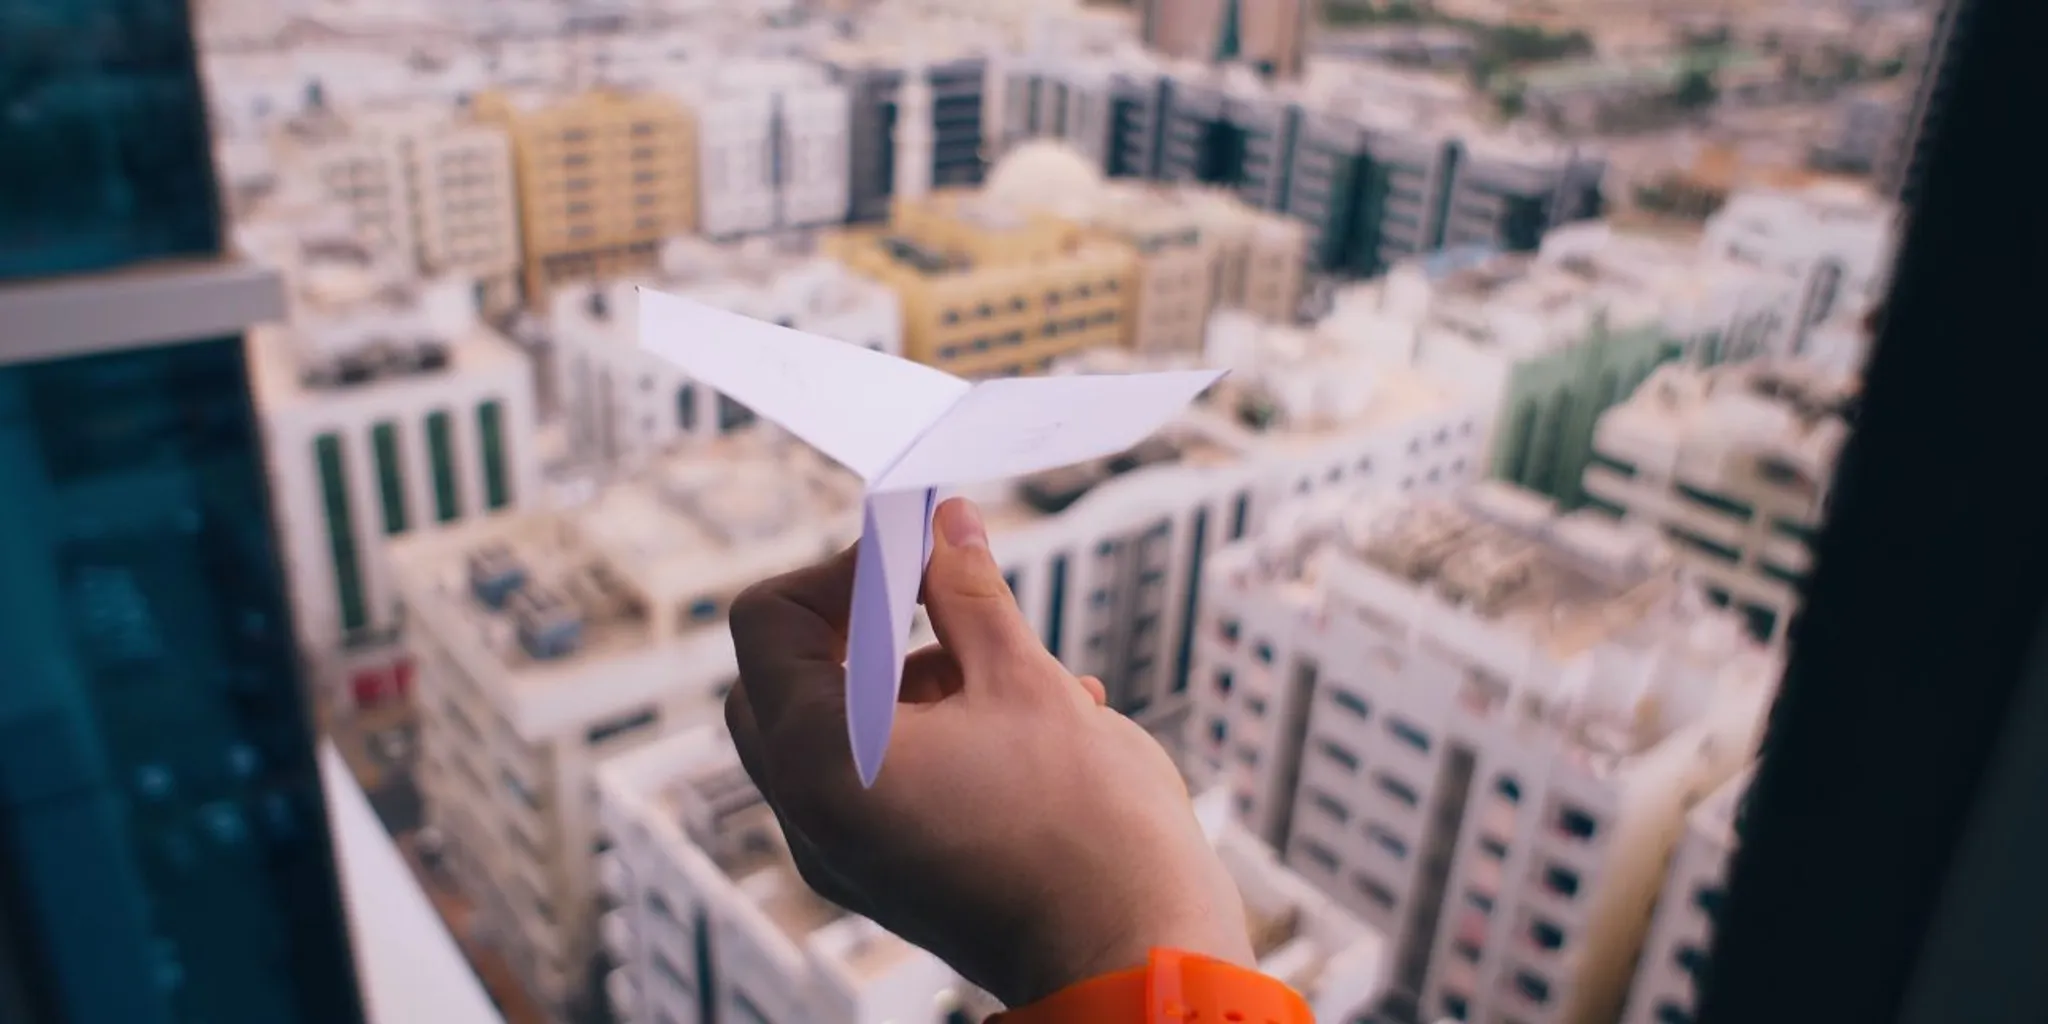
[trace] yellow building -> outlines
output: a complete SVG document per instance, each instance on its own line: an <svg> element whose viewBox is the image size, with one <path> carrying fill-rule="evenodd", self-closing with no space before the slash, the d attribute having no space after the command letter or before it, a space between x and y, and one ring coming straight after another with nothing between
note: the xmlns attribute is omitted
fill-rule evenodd
<svg viewBox="0 0 2048 1024"><path fill-rule="evenodd" d="M847 265L894 288L902 305L905 356L965 377L1013 376L1041 371L1055 358L1077 349L1128 344L1137 259L1131 246L1098 237L1068 220L1008 204L997 196L973 190L944 190L919 199L897 199L887 227L847 232L825 240L823 251Z"/></svg>
<svg viewBox="0 0 2048 1024"><path fill-rule="evenodd" d="M686 107L667 95L600 90L565 99L538 100L495 92L478 97L474 104L479 119L502 125L512 142L525 250L523 274L527 300L535 308L544 308L549 291L559 282L636 272L654 267L662 238L694 232L697 223L695 125Z"/></svg>

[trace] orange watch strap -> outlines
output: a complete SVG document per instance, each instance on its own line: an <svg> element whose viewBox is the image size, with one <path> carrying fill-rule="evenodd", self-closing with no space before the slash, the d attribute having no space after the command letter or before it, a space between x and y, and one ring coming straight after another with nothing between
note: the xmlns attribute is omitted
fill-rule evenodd
<svg viewBox="0 0 2048 1024"><path fill-rule="evenodd" d="M1164 948L1152 949L1147 966L1107 974L1070 986L1026 1007L995 1016L988 1024L1204 1024L1241 1021L1245 1024L1316 1024L1313 1014L1303 997L1276 979L1259 972L1205 956Z"/></svg>

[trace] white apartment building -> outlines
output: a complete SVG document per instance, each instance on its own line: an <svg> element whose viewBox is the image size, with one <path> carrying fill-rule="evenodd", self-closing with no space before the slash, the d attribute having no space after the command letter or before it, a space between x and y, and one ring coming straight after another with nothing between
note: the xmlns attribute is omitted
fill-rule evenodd
<svg viewBox="0 0 2048 1024"><path fill-rule="evenodd" d="M316 183L328 197L349 209L362 241L408 260L421 275L461 274L475 280L480 304L493 312L511 305L521 251L509 140L499 128L454 117L436 105L412 105L339 114L325 109L294 118L279 131L275 142L281 174Z"/></svg>
<svg viewBox="0 0 2048 1024"><path fill-rule="evenodd" d="M608 907L599 930L614 966L604 984L614 1018L626 1024L704 1024L713 1021L759 1024L950 1024L972 1020L962 1004L971 989L936 957L815 895L797 872L776 816L748 777L723 726L708 726L673 735L607 761L597 772L600 827L609 845L599 871Z"/></svg>
<svg viewBox="0 0 2048 1024"><path fill-rule="evenodd" d="M1299 329L1259 323L1239 313L1218 314L1207 364L1233 371L1176 424L1132 450L1105 460L963 490L979 503L990 526L992 548L1025 615L1051 652L1076 673L1101 677L1115 707L1174 739L1188 706L1187 689L1207 557L1256 529L1268 509L1286 496L1340 485L1390 493L1440 493L1477 477L1487 423L1480 405L1455 388L1405 367L1379 365L1347 348ZM1062 369L1121 372L1162 364L1115 350L1084 354Z"/></svg>
<svg viewBox="0 0 2048 1024"><path fill-rule="evenodd" d="M1770 360L1705 369L1673 364L1659 369L1625 402L1603 415L1584 483L1591 507L1661 530L1716 604L1739 610L1758 639L1775 643L1784 638L1812 562L1811 544L1826 508L1835 464L1850 427L1844 415L1854 399L1855 382L1794 361Z"/></svg>
<svg viewBox="0 0 2048 1024"><path fill-rule="evenodd" d="M1887 288L1896 244L1898 209L1864 186L1830 181L1795 189L1753 189L1737 192L1707 221L1700 244L1703 254L1763 270L1793 284L1801 299L1789 346L1772 349L1783 356L1803 353L1808 329L1847 309L1853 316L1882 299Z"/></svg>
<svg viewBox="0 0 2048 1024"><path fill-rule="evenodd" d="M663 246L660 273L653 278L563 287L552 297L549 318L555 376L572 451L582 458L625 469L640 464L683 439L714 437L755 422L752 410L684 377L673 365L639 348L638 287L684 296L747 316L896 355L902 352L902 311L895 291L825 258L787 250L764 238L724 245L693 238L677 238Z"/></svg>
<svg viewBox="0 0 2048 1024"><path fill-rule="evenodd" d="M803 447L756 433L721 439L606 489L570 511L526 513L398 540L386 553L409 617L407 636L421 667L415 701L420 724L418 780L430 823L445 837L456 878L531 993L560 1017L580 998L597 944L597 860L600 844L593 773L599 761L665 735L719 720L721 699L737 670L725 613L736 594L755 581L835 553L858 535L859 482Z"/></svg>
<svg viewBox="0 0 2048 1024"><path fill-rule="evenodd" d="M1745 770L1724 785L1689 814L1686 831L1671 859L1668 877L1659 900L1648 940L1644 944L1622 1024L1691 1024L1697 1001L1697 984L1708 955L1724 890L1728 864L1736 845L1735 814L1753 776L1753 770Z"/></svg>
<svg viewBox="0 0 2048 1024"><path fill-rule="evenodd" d="M1258 968L1303 995L1319 1024L1351 1024L1373 1010L1386 985L1390 953L1385 936L1283 864L1274 850L1233 818L1228 790L1214 787L1195 798L1196 813L1206 835L1238 887L1245 908Z"/></svg>
<svg viewBox="0 0 2048 1024"><path fill-rule="evenodd" d="M531 366L520 351L477 319L466 278L409 284L374 264L368 251L317 238L306 242L311 255L286 261L288 322L255 327L246 337L252 394L265 437L264 447L298 644L322 697L374 701L408 688L413 665L394 644L403 621L391 568L375 556L385 540L459 522L488 518L537 501L540 488Z"/></svg>
<svg viewBox="0 0 2048 1024"><path fill-rule="evenodd" d="M1281 851L1287 864L1388 935L1395 955L1390 991L1418 999L1419 1018L1540 1023L1614 1020L1686 811L1749 761L1778 670L1774 657L1748 640L1733 617L1704 603L1656 538L1587 512L1558 516L1549 500L1490 481L1455 498L1350 500L1338 493L1315 498L1216 559L1207 579L1191 741L1198 768L1231 787L1240 817Z"/></svg>
<svg viewBox="0 0 2048 1024"><path fill-rule="evenodd" d="M696 116L700 231L714 238L815 227L844 221L849 204L850 107L846 88L827 79L824 69L813 64L765 62L721 64L703 79L677 89Z"/></svg>

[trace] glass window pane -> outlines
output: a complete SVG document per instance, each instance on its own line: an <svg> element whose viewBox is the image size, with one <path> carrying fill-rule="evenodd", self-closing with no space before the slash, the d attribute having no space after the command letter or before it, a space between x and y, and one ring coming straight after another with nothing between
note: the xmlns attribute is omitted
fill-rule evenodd
<svg viewBox="0 0 2048 1024"><path fill-rule="evenodd" d="M479 407L478 416L484 462L487 507L492 510L501 509L510 503L510 487L505 460L502 430L502 406L498 401L487 401Z"/></svg>
<svg viewBox="0 0 2048 1024"><path fill-rule="evenodd" d="M340 439L335 434L325 434L316 439L315 448L343 629L345 634L361 629L367 624L367 614L355 541Z"/></svg>
<svg viewBox="0 0 2048 1024"><path fill-rule="evenodd" d="M130 1024L352 1024L361 1020L312 742L268 513L268 496L238 338L0 369L0 494L6 495L6 530L0 530L0 644L8 663L0 688L0 882L23 912L0 921L1 940L36 953L31 998L56 1005L51 1019Z"/></svg>
<svg viewBox="0 0 2048 1024"><path fill-rule="evenodd" d="M451 427L449 415L442 410L429 415L426 421L435 492L436 514L438 521L445 523L457 519L461 515Z"/></svg>
<svg viewBox="0 0 2048 1024"><path fill-rule="evenodd" d="M407 527L403 466L396 425L385 421L374 428L373 435L385 532L390 535L404 532Z"/></svg>

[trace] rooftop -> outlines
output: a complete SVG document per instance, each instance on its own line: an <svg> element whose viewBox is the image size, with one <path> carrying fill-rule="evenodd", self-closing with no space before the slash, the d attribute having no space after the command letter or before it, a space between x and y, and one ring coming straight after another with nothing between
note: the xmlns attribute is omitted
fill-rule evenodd
<svg viewBox="0 0 2048 1024"><path fill-rule="evenodd" d="M637 344L635 291L642 287L695 300L726 310L769 321L792 317L801 328L805 318L827 318L881 305L895 306L894 292L797 242L758 237L735 243L721 243L687 235L664 242L658 271L652 275L559 289L551 301L550 320L557 326L581 323L596 326L630 344Z"/></svg>
<svg viewBox="0 0 2048 1024"><path fill-rule="evenodd" d="M1747 452L1780 460L1815 484L1830 477L1854 415L1857 387L1855 380L1791 360L1758 360L1705 369L1670 363L1654 372L1627 401L1607 412L1600 423L1600 440L1627 435L1637 445L1652 441L1682 457Z"/></svg>
<svg viewBox="0 0 2048 1024"><path fill-rule="evenodd" d="M487 653L489 676L514 693L538 687L577 685L576 671L632 654L654 654L678 643L726 646L725 611L735 592L760 579L833 553L856 535L859 481L800 444L757 429L706 441L653 466L636 478L613 484L574 509L504 516L398 542L392 561L414 582L407 595L414 606L430 600L448 628L470 633Z"/></svg>
<svg viewBox="0 0 2048 1024"><path fill-rule="evenodd" d="M1518 727L1560 736L1597 771L1648 749L1704 710L1722 678L1762 678L1769 655L1749 642L1734 617L1709 605L1684 581L1670 551L1656 534L1588 512L1560 514L1548 498L1492 481L1469 486L1458 498L1361 500L1334 493L1282 511L1276 527L1231 565L1232 586L1264 588L1318 622L1355 616L1382 626L1410 622L1440 645L1450 641L1472 666L1458 698L1477 715L1510 714Z"/></svg>

